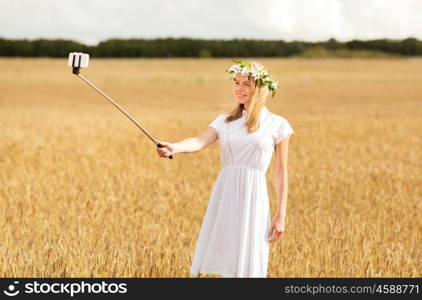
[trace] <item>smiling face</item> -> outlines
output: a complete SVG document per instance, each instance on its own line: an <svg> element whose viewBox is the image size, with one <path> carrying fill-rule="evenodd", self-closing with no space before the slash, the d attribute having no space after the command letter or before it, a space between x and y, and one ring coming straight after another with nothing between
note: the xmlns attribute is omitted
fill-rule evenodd
<svg viewBox="0 0 422 300"><path fill-rule="evenodd" d="M238 102L243 104L247 107L249 102L251 99L253 95L254 91L254 82L253 78L249 79L239 74L237 74L234 81L234 92L235 96L238 101Z"/></svg>

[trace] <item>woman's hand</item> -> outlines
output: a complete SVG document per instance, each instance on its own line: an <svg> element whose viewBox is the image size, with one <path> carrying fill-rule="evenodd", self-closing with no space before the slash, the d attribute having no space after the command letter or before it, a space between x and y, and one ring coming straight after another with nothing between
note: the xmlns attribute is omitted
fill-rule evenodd
<svg viewBox="0 0 422 300"><path fill-rule="evenodd" d="M162 157L166 158L171 155L173 154L174 148L173 144L172 143L157 141L164 147L157 147L157 152L160 157Z"/></svg>
<svg viewBox="0 0 422 300"><path fill-rule="evenodd" d="M270 243L277 241L281 236L285 230L285 217L282 216L278 214L276 214L273 218L271 227L268 238Z"/></svg>

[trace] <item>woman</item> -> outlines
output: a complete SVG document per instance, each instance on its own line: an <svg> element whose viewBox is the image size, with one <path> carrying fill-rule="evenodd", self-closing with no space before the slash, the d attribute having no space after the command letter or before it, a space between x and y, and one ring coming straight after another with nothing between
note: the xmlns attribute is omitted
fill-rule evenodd
<svg viewBox="0 0 422 300"><path fill-rule="evenodd" d="M209 124L209 128L197 137L191 137L176 143L160 142L165 146L156 150L161 157L167 157L171 154L198 152L218 139L222 168L213 186L207 210L204 217L196 247L190 272L193 275L208 273L219 274L225 277L267 277L269 245L279 239L285 229L285 222L287 202L287 174L288 142L293 130L289 123L284 117L271 113L264 105L271 90L273 97L278 86L261 64L254 62L244 62L235 60L236 64L226 71L230 72L234 81L234 92L237 102L235 109L227 114L220 114ZM276 193L278 206L271 223L266 177L266 173L275 149L276 156L275 169Z"/></svg>

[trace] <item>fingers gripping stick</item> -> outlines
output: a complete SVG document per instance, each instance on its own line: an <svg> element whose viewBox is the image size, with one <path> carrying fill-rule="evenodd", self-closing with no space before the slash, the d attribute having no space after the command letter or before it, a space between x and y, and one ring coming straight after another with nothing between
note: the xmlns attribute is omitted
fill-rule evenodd
<svg viewBox="0 0 422 300"><path fill-rule="evenodd" d="M124 114L139 128L154 142L157 147L161 148L164 146L160 143L145 130L138 122L125 111L114 100L99 89L93 84L83 76L80 73L80 68L84 68L88 67L89 59L89 54L78 52L73 52L69 54L68 62L68 66L72 67L72 73L76 75L93 88L108 100L115 106ZM173 159L172 154L167 158Z"/></svg>

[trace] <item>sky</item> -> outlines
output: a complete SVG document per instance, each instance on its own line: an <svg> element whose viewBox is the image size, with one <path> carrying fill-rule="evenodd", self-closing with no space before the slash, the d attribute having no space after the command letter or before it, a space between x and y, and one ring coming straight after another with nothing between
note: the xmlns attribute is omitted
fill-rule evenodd
<svg viewBox="0 0 422 300"><path fill-rule="evenodd" d="M57 38L70 39L90 45L112 38L148 38L184 37L210 39L230 39L234 38L283 40L322 41L332 38L342 41L357 39L376 39L380 38L401 39L412 37L422 39L422 0L147 0L0 0L0 38L18 39Z"/></svg>

